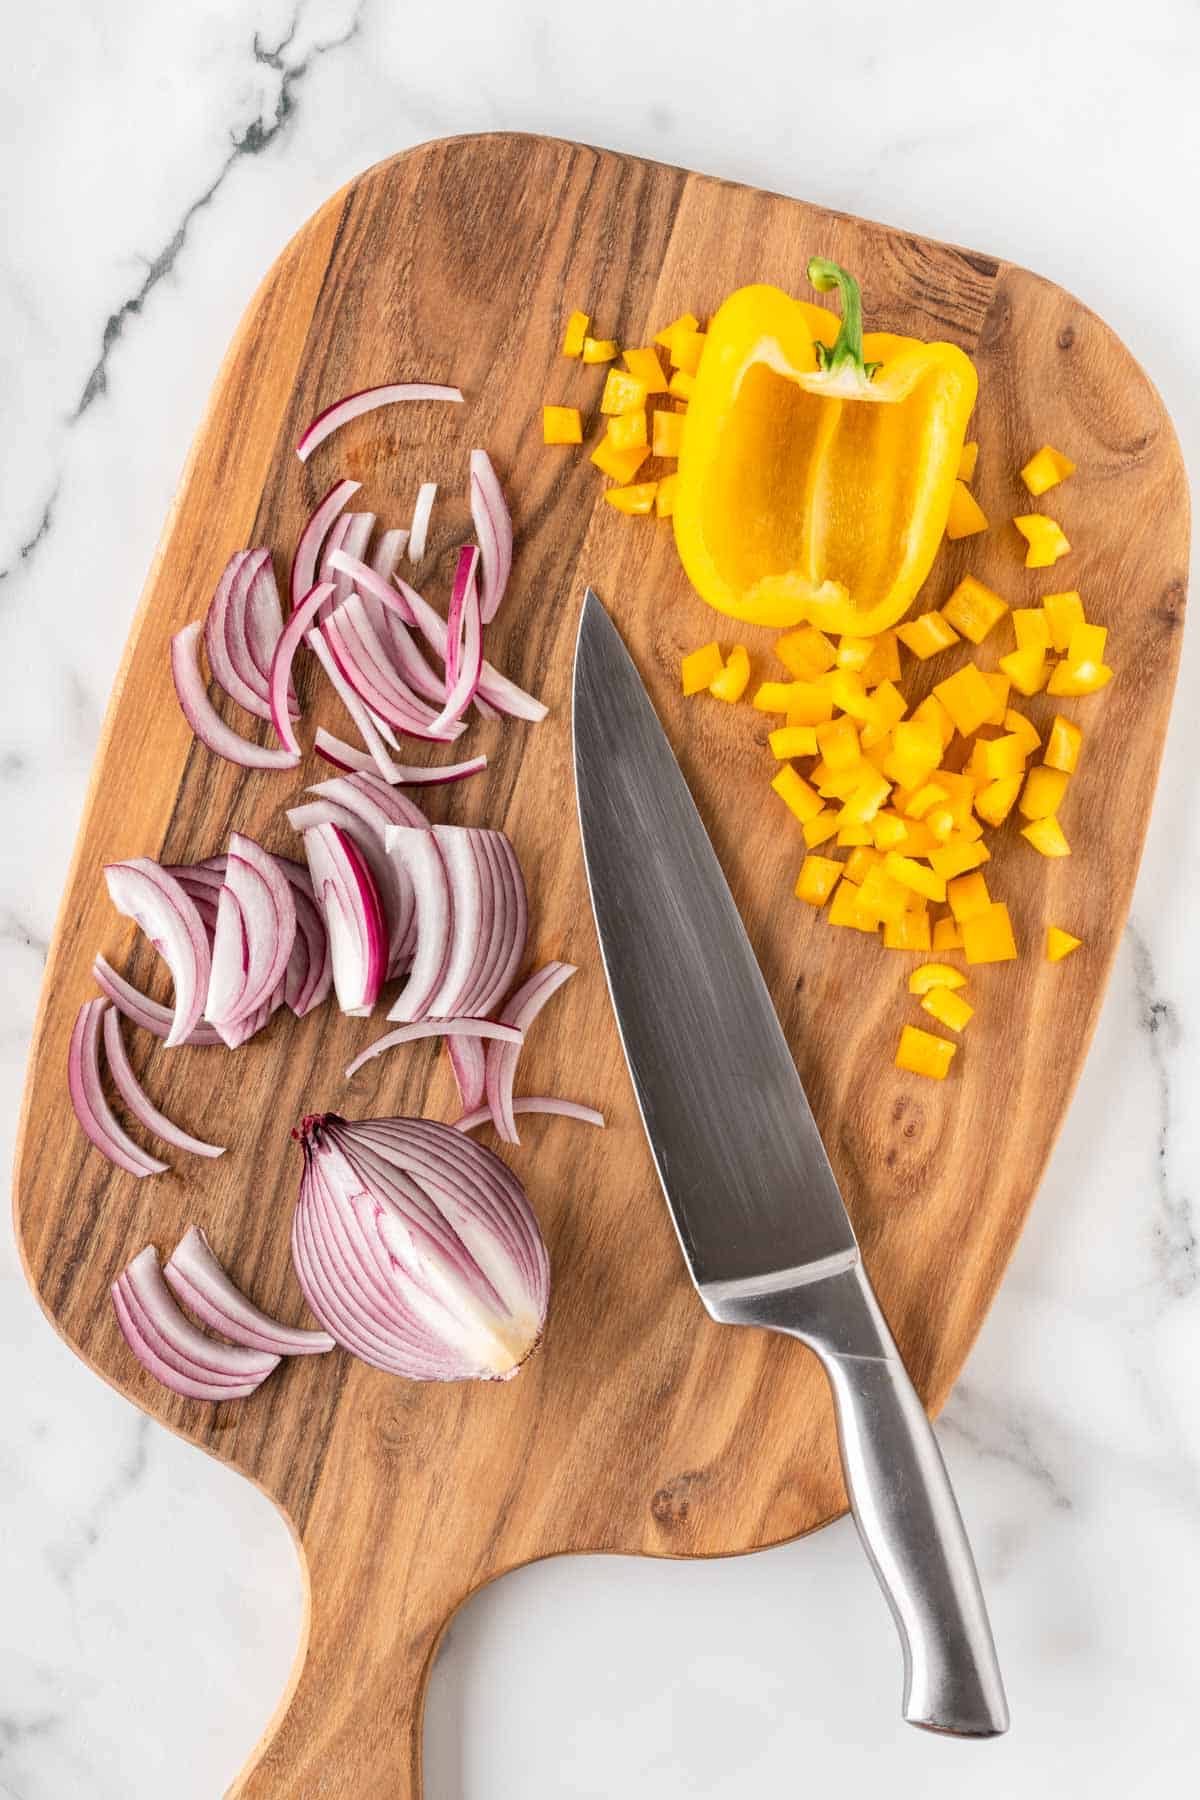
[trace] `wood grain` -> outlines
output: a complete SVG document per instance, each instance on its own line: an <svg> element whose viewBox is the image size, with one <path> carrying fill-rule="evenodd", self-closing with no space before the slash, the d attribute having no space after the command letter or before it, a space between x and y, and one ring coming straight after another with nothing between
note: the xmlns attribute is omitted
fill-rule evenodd
<svg viewBox="0 0 1200 1800"><path fill-rule="evenodd" d="M771 195L567 143L505 135L434 143L370 170L327 204L288 247L256 295L223 365L147 584L109 712L46 976L26 1096L15 1204L28 1275L55 1326L98 1373L171 1428L248 1475L278 1504L300 1543L311 1589L306 1648L257 1758L231 1791L258 1800L417 1795L423 1686L444 1623L466 1594L531 1558L579 1550L694 1556L750 1550L817 1528L844 1507L829 1401L815 1362L793 1342L714 1326L693 1297L651 1172L603 987L574 824L567 701L572 641L585 580L610 604L660 705L760 956L896 1337L928 1407L942 1404L1005 1269L1083 1059L1129 899L1163 741L1181 634L1187 554L1187 486L1172 429L1148 379L1105 325L1070 295L1018 267ZM288 1227L300 1170L288 1127L307 1109L455 1116L450 1077L431 1046L381 1060L347 1085L339 1072L371 1029L327 1010L300 1023L283 1015L239 1054L134 1046L152 1094L187 1126L232 1144L227 1158L143 1183L106 1168L73 1127L65 1091L66 1042L97 948L162 993L161 970L104 898L99 865L135 853L180 860L216 851L234 826L293 850L282 812L303 781L236 771L193 744L169 689L168 636L201 612L232 548L267 542L289 557L308 510L339 474L364 481L359 503L403 524L421 478L462 497L469 446L489 447L513 501L519 543L513 585L489 652L553 708L541 728L475 726L469 741L493 759L486 779L431 793L431 817L503 825L523 857L534 905L533 956L570 958L582 969L532 1035L522 1080L603 1106L607 1133L531 1118L511 1162L527 1182L552 1250L555 1287L545 1348L511 1385L410 1386L339 1356L288 1362L250 1403L208 1409L173 1399L132 1366L106 1299L113 1274L148 1240L167 1250L194 1219L259 1302L296 1321L304 1314L288 1262ZM819 250L860 272L873 325L959 342L980 368L978 495L995 522L1027 508L1015 471L1047 440L1076 458L1080 472L1047 504L1077 547L1059 570L1027 575L1010 525L943 550L926 593L938 605L968 567L1018 605L1072 584L1110 630L1118 678L1102 699L1076 706L1089 737L1063 821L1077 853L1066 863L1041 860L1007 828L988 875L1012 907L1024 957L972 975L977 1015L949 1082L935 1087L891 1070L910 960L832 929L789 898L803 847L767 791L766 719L677 696L678 654L713 635L715 619L687 588L666 528L617 516L583 455L539 446L542 401L596 405L601 375L557 356L560 321L577 304L627 344L687 307L705 316L733 286L756 278L802 293L805 259ZM303 468L291 451L302 425L341 392L404 376L459 382L467 407L396 409L345 428ZM437 512L438 588L467 518L465 501L448 497ZM1047 921L1082 935L1086 949L1054 969L1039 954ZM750 638L765 672L770 638Z"/></svg>

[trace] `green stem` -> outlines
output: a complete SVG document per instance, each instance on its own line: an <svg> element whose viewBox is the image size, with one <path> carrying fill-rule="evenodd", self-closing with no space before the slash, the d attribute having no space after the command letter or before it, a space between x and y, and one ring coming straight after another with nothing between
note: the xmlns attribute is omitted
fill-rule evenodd
<svg viewBox="0 0 1200 1800"><path fill-rule="evenodd" d="M847 366L855 368L864 382L872 377L880 365L876 363L866 364L863 358L862 305L860 285L851 274L833 261L820 257L812 257L807 266L807 277L817 292L838 291L842 315L839 333L832 348L819 343L816 347L818 362L822 370L832 374Z"/></svg>

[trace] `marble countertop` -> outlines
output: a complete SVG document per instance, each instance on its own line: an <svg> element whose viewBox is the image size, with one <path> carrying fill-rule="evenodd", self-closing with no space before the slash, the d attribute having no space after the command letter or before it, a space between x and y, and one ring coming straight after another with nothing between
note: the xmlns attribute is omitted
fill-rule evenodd
<svg viewBox="0 0 1200 1800"><path fill-rule="evenodd" d="M1173 413L1190 466L1200 467L1197 349L1200 11L1172 0L985 11L956 4L736 7L697 0L578 9L527 0L437 8L355 0L193 0L177 5L43 0L10 35L0 146L6 221L0 253L0 800L5 826L0 863L0 1071L8 1152L43 961L106 698L159 528L221 353L259 276L293 230L349 175L407 144L451 132L508 127L579 137L799 195L1005 255L1047 274L1096 306L1146 364ZM1196 1620L1200 1612L1200 1108L1200 952L1195 933L1200 713L1188 700L1200 655L1192 636L1135 903L1089 1064L1011 1271L939 1426L988 1589L1015 1717L1009 1738L981 1748L926 1737L900 1725L893 1637L848 1525L762 1556L706 1565L588 1559L537 1566L491 1588L455 1622L433 1677L426 1733L430 1800L682 1800L822 1789L903 1796L1135 1795L1183 1792L1200 1774L1195 1712ZM300 1584L289 1536L268 1502L231 1473L153 1426L82 1368L36 1310L6 1230L0 1249L0 1795L6 1800L214 1800L243 1762L286 1681L300 1625Z"/></svg>

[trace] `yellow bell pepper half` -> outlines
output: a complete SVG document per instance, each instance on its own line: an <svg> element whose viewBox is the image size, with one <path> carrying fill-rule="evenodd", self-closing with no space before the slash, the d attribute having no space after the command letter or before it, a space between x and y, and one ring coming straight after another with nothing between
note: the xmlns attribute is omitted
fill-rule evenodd
<svg viewBox="0 0 1200 1800"><path fill-rule="evenodd" d="M739 289L727 299L711 322L698 368L680 460L674 532L681 559L697 592L719 611L753 623L784 627L808 620L830 633L869 637L903 617L930 569L946 525L977 381L971 361L956 346L863 331L858 283L836 264L814 257L807 270L815 288L840 292L843 319L764 284Z"/></svg>

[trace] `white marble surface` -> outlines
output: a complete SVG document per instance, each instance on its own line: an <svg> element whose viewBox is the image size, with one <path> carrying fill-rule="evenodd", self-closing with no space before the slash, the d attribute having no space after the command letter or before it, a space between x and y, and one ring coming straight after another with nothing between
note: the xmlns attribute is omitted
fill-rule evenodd
<svg viewBox="0 0 1200 1800"><path fill-rule="evenodd" d="M990 10L956 4L715 5L709 0L601 7L385 4L385 0L118 0L5 1L0 146L5 218L0 257L0 988L4 1137L10 1143L41 965L110 681L169 497L220 355L258 275L290 234L342 179L403 145L450 132L504 126L577 136L773 187L1012 256L1084 295L1123 334L1164 390L1192 467L1200 466L1197 333L1200 11L1181 0ZM1016 1721L1008 1740L982 1747L930 1739L899 1724L891 1631L848 1527L764 1556L705 1566L594 1560L541 1566L493 1587L455 1624L433 1682L426 1739L430 1800L650 1799L822 1791L909 1797L1182 1794L1200 1774L1195 1698L1200 1581L1200 1301L1195 1204L1200 1181L1200 955L1195 934L1200 715L1190 701L1200 661L1192 638L1137 897L1091 1060L1012 1270L939 1428L988 1584ZM291 1661L300 1612L296 1564L282 1523L249 1486L144 1421L75 1362L35 1309L6 1234L0 1248L0 1785L5 1800L214 1800L271 1711Z"/></svg>

